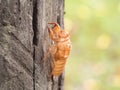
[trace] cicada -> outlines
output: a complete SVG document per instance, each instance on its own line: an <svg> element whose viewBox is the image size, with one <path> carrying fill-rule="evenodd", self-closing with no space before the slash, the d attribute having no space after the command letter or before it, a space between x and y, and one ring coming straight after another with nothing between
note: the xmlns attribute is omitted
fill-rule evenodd
<svg viewBox="0 0 120 90"><path fill-rule="evenodd" d="M52 59L52 70L50 76L59 76L61 75L63 71L68 57L70 53L71 47L70 34L66 31L61 29L59 25L57 23L53 22L47 24L52 24L53 27L49 28L51 27L48 27L48 30L50 38L51 39L53 43L49 49L51 53Z"/></svg>

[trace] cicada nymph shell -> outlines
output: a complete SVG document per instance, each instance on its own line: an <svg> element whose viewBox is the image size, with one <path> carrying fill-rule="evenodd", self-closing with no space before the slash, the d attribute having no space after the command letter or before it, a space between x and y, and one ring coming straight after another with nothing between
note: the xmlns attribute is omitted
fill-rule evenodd
<svg viewBox="0 0 120 90"><path fill-rule="evenodd" d="M53 41L53 45L51 47L52 51L51 49L52 53L51 51L52 55L52 57L53 61L52 59L53 64L52 65L52 69L51 76L57 76L61 75L62 71L63 72L66 62L67 59L70 53L71 47L70 35L67 31L63 30L62 31L60 27L57 23L51 22L53 23L47 23L50 24L55 25L51 28L48 27L49 35L52 41Z"/></svg>

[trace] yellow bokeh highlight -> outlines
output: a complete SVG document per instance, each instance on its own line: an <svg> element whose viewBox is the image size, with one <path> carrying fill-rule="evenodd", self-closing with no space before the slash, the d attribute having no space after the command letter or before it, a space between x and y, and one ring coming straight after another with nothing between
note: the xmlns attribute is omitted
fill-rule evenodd
<svg viewBox="0 0 120 90"><path fill-rule="evenodd" d="M98 84L95 79L94 79L90 78L92 79L88 79L84 82L84 86L85 90L99 90L99 88Z"/></svg>
<svg viewBox="0 0 120 90"><path fill-rule="evenodd" d="M118 10L120 13L120 2L118 5Z"/></svg>
<svg viewBox="0 0 120 90"><path fill-rule="evenodd" d="M116 66L114 76L113 74L112 81L112 85L116 87L120 87L120 66Z"/></svg>
<svg viewBox="0 0 120 90"><path fill-rule="evenodd" d="M85 5L82 5L78 8L77 13L78 17L81 19L87 19L91 16L91 12L89 7Z"/></svg>
<svg viewBox="0 0 120 90"><path fill-rule="evenodd" d="M115 75L113 78L113 82L112 82L114 86L119 87L120 87L120 75L118 74L119 75Z"/></svg>
<svg viewBox="0 0 120 90"><path fill-rule="evenodd" d="M95 11L95 15L98 17L102 17L106 15L107 11L107 7L106 7L105 3L102 3L104 2L94 0L92 3L92 7L93 7Z"/></svg>
<svg viewBox="0 0 120 90"><path fill-rule="evenodd" d="M100 35L97 39L96 46L100 49L107 49L110 45L111 41L111 37L110 36L106 34L104 34Z"/></svg>

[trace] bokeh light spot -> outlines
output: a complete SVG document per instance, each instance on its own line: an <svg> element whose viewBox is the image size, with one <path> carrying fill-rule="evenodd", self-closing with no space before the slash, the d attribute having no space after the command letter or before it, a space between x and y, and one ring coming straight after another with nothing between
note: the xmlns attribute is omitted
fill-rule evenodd
<svg viewBox="0 0 120 90"><path fill-rule="evenodd" d="M96 44L99 49L107 49L110 45L111 41L111 37L110 36L106 34L103 34L99 36L97 40Z"/></svg>

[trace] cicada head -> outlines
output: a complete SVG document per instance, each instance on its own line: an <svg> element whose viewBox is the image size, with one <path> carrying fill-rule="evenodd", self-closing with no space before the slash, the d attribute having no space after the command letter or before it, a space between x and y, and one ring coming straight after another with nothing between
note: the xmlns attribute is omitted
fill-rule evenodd
<svg viewBox="0 0 120 90"><path fill-rule="evenodd" d="M59 38L59 34L61 30L59 25L57 23L51 22L53 23L47 23L49 24L53 24L53 27L51 28L48 27L50 38L55 41L56 40Z"/></svg>

